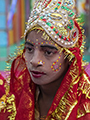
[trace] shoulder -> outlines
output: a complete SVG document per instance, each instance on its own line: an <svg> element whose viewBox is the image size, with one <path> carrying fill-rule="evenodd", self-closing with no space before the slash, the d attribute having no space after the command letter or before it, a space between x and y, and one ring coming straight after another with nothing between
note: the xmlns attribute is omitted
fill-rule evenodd
<svg viewBox="0 0 90 120"><path fill-rule="evenodd" d="M0 119L6 120L8 116L9 117L12 118L12 114L11 116L12 112L16 115L16 111L14 110L15 108L15 102L14 104L15 100L15 96L13 94L7 93L7 90L5 88L5 84L6 86L5 81L6 81L2 75L0 73Z"/></svg>
<svg viewBox="0 0 90 120"><path fill-rule="evenodd" d="M90 99L90 78L86 72L84 72L81 76L79 82L79 88L78 89L82 91L82 94L84 94L86 98Z"/></svg>
<svg viewBox="0 0 90 120"><path fill-rule="evenodd" d="M90 78L85 71L81 76L80 78L78 90L79 92L78 96L80 99L79 98L79 103L77 113L77 118L80 120L84 120L85 119L86 120L86 118L89 114L90 117ZM88 118L87 120L89 120Z"/></svg>

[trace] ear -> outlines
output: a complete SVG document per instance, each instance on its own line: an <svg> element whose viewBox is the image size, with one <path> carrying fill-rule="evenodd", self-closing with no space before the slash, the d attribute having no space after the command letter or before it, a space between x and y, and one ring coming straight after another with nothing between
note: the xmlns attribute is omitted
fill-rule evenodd
<svg viewBox="0 0 90 120"><path fill-rule="evenodd" d="M65 59L66 65L70 65L69 66L71 65L71 60L70 62L68 58Z"/></svg>

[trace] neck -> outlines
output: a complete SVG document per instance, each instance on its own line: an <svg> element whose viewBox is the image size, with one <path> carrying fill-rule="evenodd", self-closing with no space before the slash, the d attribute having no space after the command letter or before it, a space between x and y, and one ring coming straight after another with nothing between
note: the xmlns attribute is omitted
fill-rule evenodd
<svg viewBox="0 0 90 120"><path fill-rule="evenodd" d="M61 83L61 81L59 80L57 80L49 84L45 85L39 86L40 92L38 102L40 114L40 116L47 115L48 112L52 104L54 98L59 87Z"/></svg>
<svg viewBox="0 0 90 120"><path fill-rule="evenodd" d="M60 86L63 79L69 67L68 65L66 71L61 75L63 76L59 76L61 77L52 82L48 84L42 85L39 86L40 92L43 100L47 100L45 99L49 100L54 99L55 96L57 91Z"/></svg>
<svg viewBox="0 0 90 120"><path fill-rule="evenodd" d="M58 89L59 88L62 81L65 75L66 74L62 75L63 76L53 82L50 83L45 85L41 85L39 86L40 92L38 100L39 109L40 113L40 116L47 115L48 112L52 104L54 98Z"/></svg>
<svg viewBox="0 0 90 120"><path fill-rule="evenodd" d="M45 100L47 99L48 100L54 99L55 95L57 91L60 86L61 83L63 79L63 76L62 78L54 81L54 82L44 85L39 86L40 91L42 99Z"/></svg>

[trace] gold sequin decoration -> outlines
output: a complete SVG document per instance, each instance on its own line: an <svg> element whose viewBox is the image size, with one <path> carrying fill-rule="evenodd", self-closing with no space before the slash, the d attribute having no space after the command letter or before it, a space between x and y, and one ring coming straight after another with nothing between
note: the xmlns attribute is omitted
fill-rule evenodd
<svg viewBox="0 0 90 120"><path fill-rule="evenodd" d="M63 36L67 36L68 34L67 28L66 30L64 27L57 27L60 32ZM59 26L59 23L58 24Z"/></svg>
<svg viewBox="0 0 90 120"><path fill-rule="evenodd" d="M0 85L3 85L3 81L4 80L0 79Z"/></svg>
<svg viewBox="0 0 90 120"><path fill-rule="evenodd" d="M86 115L86 113L90 113L90 103L88 102L83 103L81 106L80 105L77 111L77 118L79 118Z"/></svg>
<svg viewBox="0 0 90 120"><path fill-rule="evenodd" d="M90 100L90 83L89 78L85 75L87 74L84 74L82 75L83 81L80 81L79 84L79 90L81 90L83 94L85 94L87 99L88 97Z"/></svg>

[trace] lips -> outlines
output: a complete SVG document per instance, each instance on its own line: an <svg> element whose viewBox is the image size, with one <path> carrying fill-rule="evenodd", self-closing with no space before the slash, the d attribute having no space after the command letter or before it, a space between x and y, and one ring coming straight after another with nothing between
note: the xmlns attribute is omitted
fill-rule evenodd
<svg viewBox="0 0 90 120"><path fill-rule="evenodd" d="M34 71L30 71L32 76L35 78L39 78L44 75L46 74L44 72Z"/></svg>

